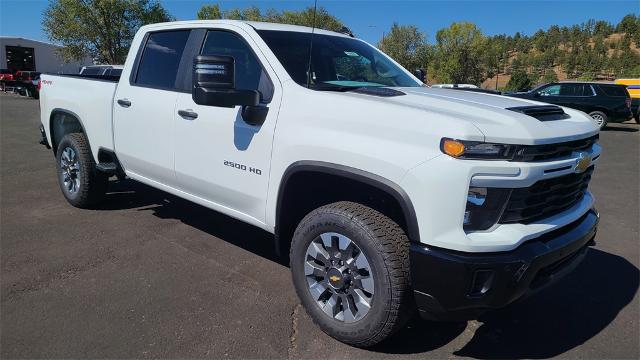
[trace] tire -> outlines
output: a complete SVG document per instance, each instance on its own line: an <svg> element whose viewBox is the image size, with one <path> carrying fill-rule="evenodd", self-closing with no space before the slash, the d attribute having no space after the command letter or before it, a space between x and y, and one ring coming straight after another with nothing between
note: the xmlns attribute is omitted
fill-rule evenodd
<svg viewBox="0 0 640 360"><path fill-rule="evenodd" d="M608 121L608 118L606 114L600 111L594 111L588 114L596 121L596 122L600 128L600 129L604 129L607 125Z"/></svg>
<svg viewBox="0 0 640 360"><path fill-rule="evenodd" d="M415 305L410 284L409 255L409 241L403 230L394 221L377 211L357 203L349 202L338 202L318 208L310 213L300 222L293 236L290 253L290 264L294 286L303 306L313 320L325 333L342 342L359 347L370 347L386 339L404 326L414 313ZM341 254L338 258L330 254L334 249ZM335 259L336 264L331 266L329 258ZM345 308L344 298L352 311ZM340 264L338 259L346 259L345 263ZM340 266L348 270L337 270ZM369 307L362 305L368 302ZM357 254L352 256L345 253Z"/></svg>
<svg viewBox="0 0 640 360"><path fill-rule="evenodd" d="M634 117L636 123L639 124L640 124L640 112L638 112Z"/></svg>
<svg viewBox="0 0 640 360"><path fill-rule="evenodd" d="M80 133L71 133L64 136L58 146L56 155L57 165L58 181L62 192L66 200L72 205L79 208L88 208L98 203L104 198L108 183L108 176L97 171L93 157L84 134Z"/></svg>

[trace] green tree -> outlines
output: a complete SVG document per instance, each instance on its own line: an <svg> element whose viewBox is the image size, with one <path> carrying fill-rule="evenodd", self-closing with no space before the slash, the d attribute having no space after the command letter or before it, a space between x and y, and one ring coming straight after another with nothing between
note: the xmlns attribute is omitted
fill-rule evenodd
<svg viewBox="0 0 640 360"><path fill-rule="evenodd" d="M412 72L416 69L426 67L428 63L429 51L424 34L418 30L417 26L402 26L394 23L389 32L378 44L378 48L395 60L408 70Z"/></svg>
<svg viewBox="0 0 640 360"><path fill-rule="evenodd" d="M197 19L202 20L209 20L222 19L222 13L218 4L215 4L211 5L204 5L198 10L197 15Z"/></svg>
<svg viewBox="0 0 640 360"><path fill-rule="evenodd" d="M506 86L506 90L513 91L527 91L531 88L533 84L532 80L527 73L521 70L516 70L512 75Z"/></svg>
<svg viewBox="0 0 640 360"><path fill-rule="evenodd" d="M482 63L484 49L487 40L481 32L474 24L466 22L452 23L448 28L442 29L437 32L436 37L437 42L434 55L433 70L436 79L441 82L462 83L470 83L479 85L484 79Z"/></svg>
<svg viewBox="0 0 640 360"><path fill-rule="evenodd" d="M64 60L81 60L88 55L99 63L118 64L123 64L134 36L139 27L152 23L169 21L173 19L162 6L155 0L52 0L45 11L42 24L43 28L49 39L62 44L61 54Z"/></svg>
<svg viewBox="0 0 640 360"><path fill-rule="evenodd" d="M219 4L210 4L201 6L197 14L198 19L225 19L270 22L297 25L313 27L315 18L315 26L318 28L335 31L341 31L346 27L339 19L332 15L324 7L318 7L314 15L314 7L308 7L299 11L288 10L280 11L271 8L264 13L256 6L252 6L247 8L234 8L223 11L221 11Z"/></svg>

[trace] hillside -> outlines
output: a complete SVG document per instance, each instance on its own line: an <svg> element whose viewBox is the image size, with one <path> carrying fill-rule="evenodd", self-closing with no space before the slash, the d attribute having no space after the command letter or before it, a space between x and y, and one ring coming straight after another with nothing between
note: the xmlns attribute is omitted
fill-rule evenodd
<svg viewBox="0 0 640 360"><path fill-rule="evenodd" d="M553 75L547 74L552 70L558 81L582 79L600 81L612 81L619 76L615 72L605 68L595 72L580 76L576 76L575 72L571 74L560 64L554 64L551 67L542 69L542 74L537 73L535 67L531 65L524 65L519 68L530 74L538 75L537 82L534 78L534 83L544 83L545 75L550 76L546 80L553 80ZM618 44L623 44L625 39L626 33L612 33L602 40L606 48L606 58L609 62L619 56L628 56L633 59L635 57L640 58L640 46L634 41L629 41L628 51L623 51L617 48ZM511 77L511 73L516 70L513 66L514 61L523 53L517 50L509 53L507 65L497 74L486 79L482 82L481 87L489 89L502 89L506 87ZM570 52L572 48L561 43L556 49L563 52ZM592 38L587 42L591 50L596 49L596 40ZM529 52L533 57L542 55L540 51L534 49ZM636 66L640 64L636 62Z"/></svg>

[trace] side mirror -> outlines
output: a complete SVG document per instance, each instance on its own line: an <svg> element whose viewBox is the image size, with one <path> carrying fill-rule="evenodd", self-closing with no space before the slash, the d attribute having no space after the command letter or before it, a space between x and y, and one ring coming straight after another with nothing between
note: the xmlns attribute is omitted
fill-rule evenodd
<svg viewBox="0 0 640 360"><path fill-rule="evenodd" d="M268 112L268 108L263 106L258 106L260 103L260 94L257 90L235 89L235 60L232 56L210 55L199 55L194 58L192 98L195 103L201 105L223 107L228 107L243 106L242 113L244 121L252 125L261 125L265 120Z"/></svg>
<svg viewBox="0 0 640 360"><path fill-rule="evenodd" d="M426 71L423 69L421 68L417 68L419 69L415 69L413 74L421 81L424 82L425 80L426 75Z"/></svg>

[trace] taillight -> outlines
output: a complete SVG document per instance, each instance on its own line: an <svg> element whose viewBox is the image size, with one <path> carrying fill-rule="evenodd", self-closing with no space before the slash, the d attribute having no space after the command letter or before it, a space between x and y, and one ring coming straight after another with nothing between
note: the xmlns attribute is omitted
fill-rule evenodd
<svg viewBox="0 0 640 360"><path fill-rule="evenodd" d="M39 92L41 89L41 81L39 78L37 85L37 88Z"/></svg>

